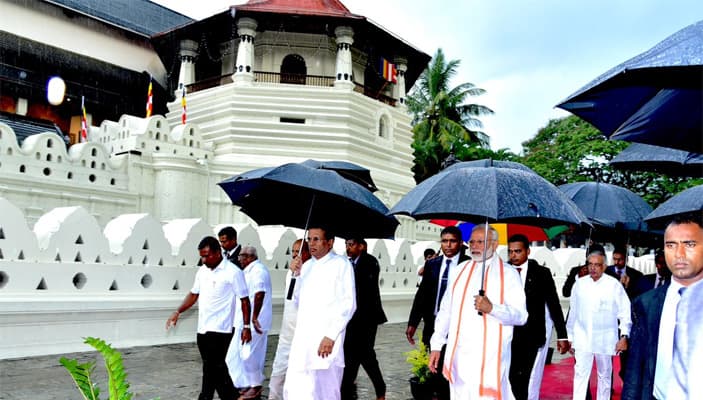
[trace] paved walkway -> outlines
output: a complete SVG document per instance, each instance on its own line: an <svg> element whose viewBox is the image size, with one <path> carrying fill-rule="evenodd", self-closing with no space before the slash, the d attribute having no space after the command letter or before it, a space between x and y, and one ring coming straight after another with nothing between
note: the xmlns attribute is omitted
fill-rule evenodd
<svg viewBox="0 0 703 400"><path fill-rule="evenodd" d="M201 362L195 343L182 344L131 348L122 350L124 363L134 400L144 400L159 397L163 400L189 400L196 399L199 392L201 373ZM0 399L5 400L31 399L36 400L63 400L81 398L68 373L58 362L60 355L53 355L11 360L0 360ZM404 352L412 349L404 337L405 324L387 324L380 327L376 343L376 349L382 372L387 384L387 400L408 400L412 399L408 382L410 375L409 366L405 361ZM97 352L67 354L67 358L76 358L83 362L91 360L98 360L95 376L104 394L107 390L107 385L102 358ZM357 381L359 389L359 400L375 399L373 387L362 368ZM266 369L266 375L270 375L270 369L277 342L277 336L269 336ZM268 379L263 386L268 387Z"/></svg>

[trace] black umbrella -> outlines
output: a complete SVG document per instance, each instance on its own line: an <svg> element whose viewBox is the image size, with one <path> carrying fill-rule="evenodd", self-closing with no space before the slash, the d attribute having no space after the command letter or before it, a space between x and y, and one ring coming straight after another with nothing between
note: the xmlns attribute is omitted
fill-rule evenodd
<svg viewBox="0 0 703 400"><path fill-rule="evenodd" d="M586 85L557 106L579 116L593 125L610 138L674 148L703 154L703 21L687 27L667 38L649 50L613 68Z"/></svg>
<svg viewBox="0 0 703 400"><path fill-rule="evenodd" d="M659 225L664 225L676 217L685 214L697 214L699 218L703 212L703 185L699 185L685 190L679 193L663 203L652 212L644 218L649 224Z"/></svg>
<svg viewBox="0 0 703 400"><path fill-rule="evenodd" d="M638 143L633 143L611 160L609 164L615 168L622 170L645 171L651 171L665 174L671 176L696 177L703 177L703 154L693 153L680 150L644 144Z"/></svg>
<svg viewBox="0 0 703 400"><path fill-rule="evenodd" d="M578 182L559 186L560 190L566 194L581 210L588 218L592 225L597 228L601 227L614 229L619 228L632 231L647 231L646 226L642 221L653 209L641 197L627 189L611 184L596 182Z"/></svg>
<svg viewBox="0 0 703 400"><path fill-rule="evenodd" d="M535 173L509 168L474 168L468 167L442 171L420 183L405 196L391 209L390 214L402 214L411 216L417 219L451 219L475 222L496 222L517 223L547 227L565 223L581 224L588 221L586 216L556 187Z"/></svg>
<svg viewBox="0 0 703 400"><path fill-rule="evenodd" d="M584 214L560 191L553 185L535 173L516 169L491 167L479 168L466 167L445 170L423 181L402 198L388 213L407 215L417 219L451 219L482 223L495 222L510 222L547 227L566 222L575 224L588 223ZM484 287L485 261L484 257L481 278L481 288ZM484 255L486 254L487 240L484 244ZM483 296L485 292L482 288L478 294Z"/></svg>
<svg viewBox="0 0 703 400"><path fill-rule="evenodd" d="M535 173L532 169L518 162L497 160L487 159L482 159L478 160L467 161L455 163L444 169L444 171L452 170L460 168L472 167L477 168L484 167L509 168L521 170L533 173Z"/></svg>
<svg viewBox="0 0 703 400"><path fill-rule="evenodd" d="M368 190L330 170L311 168L297 163L290 163L275 167L255 169L227 179L219 183L235 205L240 206L242 211L260 225L283 225L304 229L309 226L322 224L332 230L340 237L392 238L398 223L396 219L386 215L387 207Z"/></svg>
<svg viewBox="0 0 703 400"><path fill-rule="evenodd" d="M312 168L321 169L325 169L334 171L351 181L355 182L374 192L378 190L371 177L370 170L354 163L343 161L321 161L310 159L301 163L301 164Z"/></svg>

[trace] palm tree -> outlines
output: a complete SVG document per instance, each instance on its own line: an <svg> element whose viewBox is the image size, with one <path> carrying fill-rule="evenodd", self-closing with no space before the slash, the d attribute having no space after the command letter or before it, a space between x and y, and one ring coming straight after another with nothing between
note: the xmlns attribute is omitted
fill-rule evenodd
<svg viewBox="0 0 703 400"><path fill-rule="evenodd" d="M486 92L471 83L463 83L453 88L449 88L449 81L455 76L460 60L446 60L442 50L438 49L429 66L421 75L414 89L407 99L408 110L413 114L413 126L415 158L414 176L418 182L438 171L442 160L450 154L454 146L475 145L482 147L487 147L486 134L480 131L483 125L477 117L494 113L491 109L481 105L465 103L470 96L478 96Z"/></svg>

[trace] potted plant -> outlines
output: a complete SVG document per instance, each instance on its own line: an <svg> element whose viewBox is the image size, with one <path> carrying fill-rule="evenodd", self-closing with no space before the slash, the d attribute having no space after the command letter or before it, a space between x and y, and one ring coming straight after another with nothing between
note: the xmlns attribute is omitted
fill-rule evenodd
<svg viewBox="0 0 703 400"><path fill-rule="evenodd" d="M433 392L431 385L430 385L431 373L429 369L429 352L420 335L416 348L405 353L406 360L411 366L411 371L413 375L409 380L411 387L411 393L416 400L432 400Z"/></svg>

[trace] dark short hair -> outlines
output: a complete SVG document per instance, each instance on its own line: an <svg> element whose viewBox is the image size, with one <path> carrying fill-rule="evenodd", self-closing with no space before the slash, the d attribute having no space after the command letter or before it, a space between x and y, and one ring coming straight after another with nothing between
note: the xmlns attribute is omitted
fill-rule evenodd
<svg viewBox="0 0 703 400"><path fill-rule="evenodd" d="M616 253L621 254L625 256L627 256L627 251L625 247L626 246L619 245L614 248L613 253Z"/></svg>
<svg viewBox="0 0 703 400"><path fill-rule="evenodd" d="M423 255L425 258L429 256L435 255L436 254L435 250L431 248L427 248L426 250L425 248Z"/></svg>
<svg viewBox="0 0 703 400"><path fill-rule="evenodd" d="M198 250L201 250L207 247L208 248L212 251L215 252L220 252L221 250L219 241L215 237L209 236L205 236L200 242L198 246Z"/></svg>
<svg viewBox="0 0 703 400"><path fill-rule="evenodd" d="M461 229L456 226L448 226L444 228L443 228L440 234L440 237L445 235L446 234L450 234L459 238L460 241L463 241Z"/></svg>
<svg viewBox="0 0 703 400"><path fill-rule="evenodd" d="M311 229L318 229L322 230L325 234L325 239L327 240L334 239L335 235L334 231L328 227L322 224L313 224L315 225L311 225L308 227L308 231Z"/></svg>
<svg viewBox="0 0 703 400"><path fill-rule="evenodd" d="M358 237L352 237L346 240L356 242L354 243L366 246L367 246L367 243L364 238Z"/></svg>
<svg viewBox="0 0 703 400"><path fill-rule="evenodd" d="M671 220L667 226L667 228L674 225L689 224L698 224L699 228L703 228L703 214L700 211L696 212L686 213L678 215Z"/></svg>
<svg viewBox="0 0 703 400"><path fill-rule="evenodd" d="M232 226L228 226L224 228L223 228L219 231L218 236L225 236L230 240L236 240L237 238L237 232Z"/></svg>
<svg viewBox="0 0 703 400"><path fill-rule="evenodd" d="M508 238L508 243L513 243L518 242L523 244L525 249L529 248L529 241L527 237L523 234L514 234Z"/></svg>
<svg viewBox="0 0 703 400"><path fill-rule="evenodd" d="M655 252L655 258L660 257L665 257L665 254L663 250L661 249L657 249Z"/></svg>

